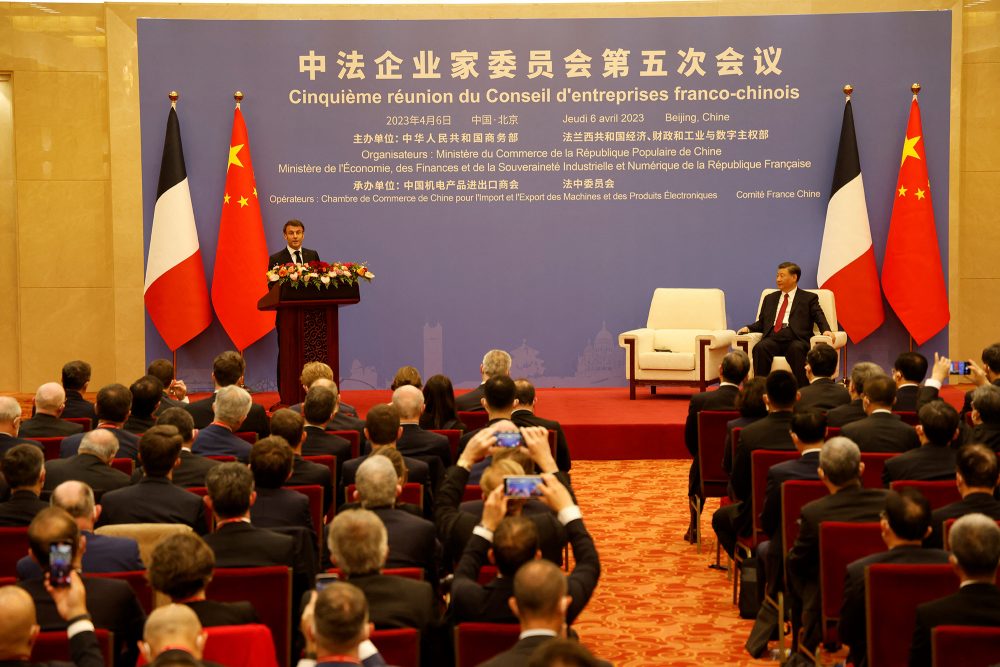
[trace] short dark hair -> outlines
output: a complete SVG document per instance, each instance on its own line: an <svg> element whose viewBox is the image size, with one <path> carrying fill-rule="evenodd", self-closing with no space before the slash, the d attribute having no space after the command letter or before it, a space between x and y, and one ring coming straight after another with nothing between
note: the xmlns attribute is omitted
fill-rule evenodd
<svg viewBox="0 0 1000 667"><path fill-rule="evenodd" d="M332 417L337 397L335 393L328 387L318 385L308 388L302 408L302 413L306 420L314 424L326 424Z"/></svg>
<svg viewBox="0 0 1000 667"><path fill-rule="evenodd" d="M194 423L193 418L187 410L177 407L172 407L165 410L159 414L156 421L156 425L167 425L175 427L183 442L187 443L192 441L194 429Z"/></svg>
<svg viewBox="0 0 1000 667"><path fill-rule="evenodd" d="M537 529L533 522L522 516L509 516L502 520L494 533L493 550L494 556L498 570L504 577L513 577L521 565L533 559L538 548L539 537Z"/></svg>
<svg viewBox="0 0 1000 667"><path fill-rule="evenodd" d="M160 380L164 387L168 387L174 378L175 372L173 364L168 359L157 359L150 363L147 369L147 374L154 376Z"/></svg>
<svg viewBox="0 0 1000 667"><path fill-rule="evenodd" d="M115 423L120 423L126 420L131 409L132 399L131 391L123 385L118 383L114 383L102 387L97 394L95 406L96 415L100 419Z"/></svg>
<svg viewBox="0 0 1000 667"><path fill-rule="evenodd" d="M161 381L153 375L146 375L134 382L129 388L132 395L132 412L135 416L146 419L151 418L155 410L161 401L164 387Z"/></svg>
<svg viewBox="0 0 1000 667"><path fill-rule="evenodd" d="M934 446L947 446L954 439L960 420L958 412L949 404L942 400L933 400L922 406L918 412L918 418L925 436Z"/></svg>
<svg viewBox="0 0 1000 667"><path fill-rule="evenodd" d="M44 464L44 455L42 451L37 445L27 444L20 444L12 447L5 453L0 461L0 469L9 486L13 489L32 486L38 483Z"/></svg>
<svg viewBox="0 0 1000 667"><path fill-rule="evenodd" d="M976 488L993 488L997 485L1000 469L996 453L990 448L981 444L969 444L959 448L956 459L956 467L958 472L964 479L966 486Z"/></svg>
<svg viewBox="0 0 1000 667"><path fill-rule="evenodd" d="M227 462L213 467L206 475L207 495L211 498L213 510L217 517L223 519L239 517L243 515L249 510L251 496L254 491L254 482L252 473L245 465L238 462Z"/></svg>
<svg viewBox="0 0 1000 667"><path fill-rule="evenodd" d="M512 406L516 397L516 386L513 380L507 375L495 375L486 380L483 386L483 395L486 401L487 405L495 409L503 409Z"/></svg>
<svg viewBox="0 0 1000 667"><path fill-rule="evenodd" d="M536 397L536 391L534 386L527 378L520 378L515 380L515 397L520 405L525 406L529 406L534 404Z"/></svg>
<svg viewBox="0 0 1000 667"><path fill-rule="evenodd" d="M388 445L397 441L400 425L400 420L398 412L392 404L379 404L372 407L366 415L365 426L368 432L368 438L374 445Z"/></svg>
<svg viewBox="0 0 1000 667"><path fill-rule="evenodd" d="M419 372L414 366L406 365L398 369L389 388L394 391L401 386L410 385L422 390L423 383Z"/></svg>
<svg viewBox="0 0 1000 667"><path fill-rule="evenodd" d="M173 468L180 453L183 441L177 428L171 425L157 425L146 431L140 438L138 447L140 460L145 474L149 477L165 477Z"/></svg>
<svg viewBox="0 0 1000 667"><path fill-rule="evenodd" d="M795 276L797 280L801 278L801 268L794 262L787 261L779 264L777 268L780 270L784 269L788 271L788 273Z"/></svg>
<svg viewBox="0 0 1000 667"><path fill-rule="evenodd" d="M28 527L28 538L30 549L36 560L42 568L47 568L49 564L49 555L51 544L71 544L71 553L75 556L79 547L80 528L69 513L59 507L47 507L38 512L32 520Z"/></svg>
<svg viewBox="0 0 1000 667"><path fill-rule="evenodd" d="M772 407L783 408L792 407L796 400L796 395L798 388L797 383L793 374L787 371L781 370L777 370L769 373L766 379L766 393L769 403Z"/></svg>
<svg viewBox="0 0 1000 667"><path fill-rule="evenodd" d="M931 507L929 502L917 489L910 487L904 487L897 491L889 491L886 497L886 518L892 531L899 537L905 540L923 540L927 534L931 519Z"/></svg>
<svg viewBox="0 0 1000 667"><path fill-rule="evenodd" d="M819 343L811 348L806 356L806 363L808 363L814 376L821 377L829 377L834 375L839 361L839 352L827 343Z"/></svg>
<svg viewBox="0 0 1000 667"><path fill-rule="evenodd" d="M995 343L984 349L981 356L983 363L994 373L1000 373L1000 343Z"/></svg>
<svg viewBox="0 0 1000 667"><path fill-rule="evenodd" d="M91 378L92 369L90 364L81 360L75 360L66 363L62 368L61 375L62 384L65 390L70 390L81 391Z"/></svg>
<svg viewBox="0 0 1000 667"><path fill-rule="evenodd" d="M868 398L870 403L874 403L878 405L892 406L895 402L896 392L896 385L887 375L881 375L866 381L864 385L864 396Z"/></svg>
<svg viewBox="0 0 1000 667"><path fill-rule="evenodd" d="M928 367L928 361L921 353L909 351L899 354L894 362L893 367L906 381L919 383L925 378Z"/></svg>
<svg viewBox="0 0 1000 667"><path fill-rule="evenodd" d="M739 385L745 380L750 370L750 363L749 358L746 353L741 350L736 350L726 354L723 358L721 365L721 375L726 382Z"/></svg>
<svg viewBox="0 0 1000 667"><path fill-rule="evenodd" d="M291 473L294 461L294 455L292 450L285 439L278 436L272 436L257 441L252 447L250 457L250 466L256 487L273 489L280 488L287 480Z"/></svg>
<svg viewBox="0 0 1000 667"><path fill-rule="evenodd" d="M766 379L758 376L749 379L744 382L735 402L735 407L740 413L742 417L749 419L759 418L767 415L767 407L764 401L764 396L766 388Z"/></svg>
<svg viewBox="0 0 1000 667"><path fill-rule="evenodd" d="M362 642L364 627L368 620L368 605L365 594L358 588L349 582L335 582L330 584L317 594L314 610L314 625L316 634L322 640L338 647L348 646Z"/></svg>
<svg viewBox="0 0 1000 667"><path fill-rule="evenodd" d="M796 435L803 443L821 443L824 439L826 431L827 419L826 414L820 410L812 409L795 410L790 425L790 431Z"/></svg>
<svg viewBox="0 0 1000 667"><path fill-rule="evenodd" d="M186 599L200 592L206 588L214 573L215 559L214 552L202 538L192 532L173 534L162 540L153 550L147 573L147 577L153 589L167 595L173 600Z"/></svg>
<svg viewBox="0 0 1000 667"><path fill-rule="evenodd" d="M304 430L304 421L303 416L290 409L285 408L275 411L272 415L270 421L270 433L275 436L279 436L285 440L287 444L293 448L297 447L302 441L302 437Z"/></svg>
<svg viewBox="0 0 1000 667"><path fill-rule="evenodd" d="M1000 422L1000 389L994 385L990 384L986 384L973 391L971 404L974 410L978 413L981 420L986 423L993 424Z"/></svg>
<svg viewBox="0 0 1000 667"><path fill-rule="evenodd" d="M239 353L234 351L224 351L215 357L213 361L213 375L217 384L221 387L223 387L235 384L245 373L245 361Z"/></svg>
<svg viewBox="0 0 1000 667"><path fill-rule="evenodd" d="M286 233L289 227L296 227L302 229L304 232L304 224L300 220L296 219L290 219L283 225L282 232L283 234Z"/></svg>

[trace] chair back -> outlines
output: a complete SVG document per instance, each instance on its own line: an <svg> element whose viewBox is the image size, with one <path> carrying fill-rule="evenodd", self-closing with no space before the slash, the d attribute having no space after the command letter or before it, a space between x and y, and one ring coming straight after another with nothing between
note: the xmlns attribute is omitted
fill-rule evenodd
<svg viewBox="0 0 1000 667"><path fill-rule="evenodd" d="M224 463L229 462L234 462L237 460L235 456L229 455L204 455L204 458Z"/></svg>
<svg viewBox="0 0 1000 667"><path fill-rule="evenodd" d="M458 459L458 448L460 440L463 431L456 429L432 429L431 432L446 436L448 439L451 456L451 462L454 464Z"/></svg>
<svg viewBox="0 0 1000 667"><path fill-rule="evenodd" d="M152 612L156 605L155 604L154 592L147 579L145 570L134 571L103 573L86 573L84 578L95 578L114 579L127 582L133 590L140 604L147 615Z"/></svg>
<svg viewBox="0 0 1000 667"><path fill-rule="evenodd" d="M834 294L831 290L825 289L804 289L803 291L814 293L818 296L820 306L833 332L838 330L836 306L836 302ZM764 289L761 294L757 312L759 320L760 312L764 299L767 295L779 291L773 288L771 289ZM820 334L819 328L814 325L814 334Z"/></svg>
<svg viewBox="0 0 1000 667"><path fill-rule="evenodd" d="M397 576L420 581L424 581L424 569L417 567L405 567L401 568L387 568L382 570L381 574L389 576ZM326 569L326 573L336 575L338 578L343 579L342 573L340 569L336 567Z"/></svg>
<svg viewBox="0 0 1000 667"><path fill-rule="evenodd" d="M0 576L16 576L16 562L29 554L28 529L26 525L23 527L0 527Z"/></svg>
<svg viewBox="0 0 1000 667"><path fill-rule="evenodd" d="M861 477L863 487L868 488L884 488L882 477L885 466L887 460L899 454L898 452L861 452L861 461L864 465L864 469Z"/></svg>
<svg viewBox="0 0 1000 667"><path fill-rule="evenodd" d="M205 628L207 635L203 653L203 660L220 664L239 665L246 667L278 667L274 642L270 629L265 624L247 624L235 626L217 626Z"/></svg>
<svg viewBox="0 0 1000 667"><path fill-rule="evenodd" d="M284 667L289 666L291 639L291 570L284 566L250 568L216 568L207 590L207 599L226 602L249 601L253 606L261 622L269 628L272 636L278 665ZM241 664L236 662L224 661L228 664Z"/></svg>
<svg viewBox="0 0 1000 667"><path fill-rule="evenodd" d="M305 485L301 486L288 486L287 488L302 494L308 498L310 514L313 530L316 537L316 541L321 554L322 550L324 518L323 511L323 490L321 486L317 485Z"/></svg>
<svg viewBox="0 0 1000 667"><path fill-rule="evenodd" d="M724 330L728 328L727 324L724 293L721 289L657 288L652 295L646 327L652 329Z"/></svg>
<svg viewBox="0 0 1000 667"><path fill-rule="evenodd" d="M912 411L894 411L894 414L898 416L903 422L907 424L915 427L919 424L919 420L916 412Z"/></svg>
<svg viewBox="0 0 1000 667"><path fill-rule="evenodd" d="M484 411L460 411L457 413L459 421L466 425L466 432L481 428L486 426L489 420L488 414Z"/></svg>
<svg viewBox="0 0 1000 667"><path fill-rule="evenodd" d="M174 534L193 532L191 527L183 524L135 523L130 524L114 524L102 526L96 529L95 534L134 539L138 544L140 555L144 563L148 565L151 561L153 550L161 541Z"/></svg>
<svg viewBox="0 0 1000 667"><path fill-rule="evenodd" d="M474 667L511 648L517 643L521 627L517 624L479 623L460 623L455 628L455 651L457 667Z"/></svg>
<svg viewBox="0 0 1000 667"><path fill-rule="evenodd" d="M31 439L41 444L44 451L44 458L46 461L60 458L60 448L63 437L37 437Z"/></svg>
<svg viewBox="0 0 1000 667"><path fill-rule="evenodd" d="M945 625L933 628L931 633L932 649L932 667L944 667L960 663L965 667L986 667L1000 663L1000 627L954 626Z"/></svg>
<svg viewBox="0 0 1000 667"><path fill-rule="evenodd" d="M210 506L205 502L204 509L204 514L207 525L208 532L214 532L214 512ZM196 495L199 495L204 500L208 494L207 487L201 486L197 487L186 487L185 490Z"/></svg>
<svg viewBox="0 0 1000 667"><path fill-rule="evenodd" d="M92 430L93 426L93 423L91 419L87 417L73 417L69 418L61 418L65 421L81 425L83 426L83 431L86 432Z"/></svg>
<svg viewBox="0 0 1000 667"><path fill-rule="evenodd" d="M698 413L698 444L699 468L701 484L701 498L726 497L729 476L723 468L727 430L727 423L740 417L737 411L712 411L704 410Z"/></svg>
<svg viewBox="0 0 1000 667"><path fill-rule="evenodd" d="M855 523L827 521L820 523L819 542L820 564L820 581L824 642L835 645L839 643L837 632L837 624L844 597L844 585L847 565L860 558L887 550L881 536L881 528L878 522Z"/></svg>
<svg viewBox="0 0 1000 667"><path fill-rule="evenodd" d="M131 477L133 475L135 467L135 460L131 458L113 458L110 467L126 474Z"/></svg>
<svg viewBox="0 0 1000 667"><path fill-rule="evenodd" d="M785 555L797 539L799 531L799 520L802 507L808 503L828 495L828 490L822 482L810 480L790 480L782 483L781 493L782 539L783 550Z"/></svg>
<svg viewBox="0 0 1000 667"><path fill-rule="evenodd" d="M256 443L258 436L256 432L236 432L235 435L246 442L252 445Z"/></svg>
<svg viewBox="0 0 1000 667"><path fill-rule="evenodd" d="M352 458L358 458L360 455L360 434L357 430L349 429L347 430L338 430L328 431L332 434L349 441L351 445L351 452Z"/></svg>
<svg viewBox="0 0 1000 667"><path fill-rule="evenodd" d="M942 527L943 539L943 547L945 551L950 551L950 532L954 524L958 520L955 518L948 518L944 523ZM997 520L998 527L1000 527L1000 520Z"/></svg>
<svg viewBox="0 0 1000 667"><path fill-rule="evenodd" d="M482 499L482 490L480 486L476 485L466 485L463 491L462 502L474 501Z"/></svg>
<svg viewBox="0 0 1000 667"><path fill-rule="evenodd" d="M825 439L828 440L841 434L841 427L831 426L827 426L825 434Z"/></svg>
<svg viewBox="0 0 1000 667"><path fill-rule="evenodd" d="M32 649L31 658L31 663L68 662L72 665L68 638L65 630L39 632ZM97 628L95 633L105 665L112 665L114 661L114 642L113 633L105 629Z"/></svg>
<svg viewBox="0 0 1000 667"><path fill-rule="evenodd" d="M385 629L372 631L369 638L378 649L387 664L399 667L419 667L420 661L420 632L413 628L402 628L400 629Z"/></svg>
<svg viewBox="0 0 1000 667"><path fill-rule="evenodd" d="M961 500L961 495L954 480L933 481L897 480L890 483L890 489L897 491L906 487L912 487L919 491L930 503L932 510L937 509Z"/></svg>
<svg viewBox="0 0 1000 667"><path fill-rule="evenodd" d="M755 546L767 538L763 532L760 517L765 499L768 473L773 465L798 458L800 454L796 451L778 450L754 450L751 455L751 472L752 488L751 495L753 523L753 542Z"/></svg>
<svg viewBox="0 0 1000 667"><path fill-rule="evenodd" d="M418 506L422 513L424 508L424 500L423 485L415 482L408 482L403 485L398 501L413 504ZM356 484L350 484L345 487L345 498L346 502L352 502L356 488Z"/></svg>
<svg viewBox="0 0 1000 667"><path fill-rule="evenodd" d="M498 574L498 569L496 565L485 564L481 566L477 579L477 582L481 585L485 585L494 580Z"/></svg>
<svg viewBox="0 0 1000 667"><path fill-rule="evenodd" d="M959 587L959 581L949 564L931 565L878 564L866 567L865 579L868 667L907 667L909 651L914 632L916 607L920 604L947 596L957 591Z"/></svg>

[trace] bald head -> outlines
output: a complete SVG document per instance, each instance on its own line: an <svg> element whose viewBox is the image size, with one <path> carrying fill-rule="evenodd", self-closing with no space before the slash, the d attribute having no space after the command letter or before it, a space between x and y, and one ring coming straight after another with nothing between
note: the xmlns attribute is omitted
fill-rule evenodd
<svg viewBox="0 0 1000 667"><path fill-rule="evenodd" d="M565 617L565 611L562 606L563 599L567 594L566 578L560 569L548 560L537 559L528 562L519 568L514 579L514 597L517 603L517 614L522 623L532 619L560 621Z"/></svg>
<svg viewBox="0 0 1000 667"><path fill-rule="evenodd" d="M53 382L49 382L40 386L36 392L34 401L35 401L36 412L58 416L62 411L65 406L66 395L64 389L60 384Z"/></svg>
<svg viewBox="0 0 1000 667"><path fill-rule="evenodd" d="M417 422L424 408L424 397L422 391L413 385L402 385L393 392L392 399L392 403L396 408L399 413L401 422L409 422Z"/></svg>
<svg viewBox="0 0 1000 667"><path fill-rule="evenodd" d="M170 604L158 608L149 615L144 626L143 637L149 648L147 658L150 662L168 647L185 649L198 659L202 658L203 636L203 628L195 612L188 606L181 604Z"/></svg>
<svg viewBox="0 0 1000 667"><path fill-rule="evenodd" d="M33 641L37 631L35 607L31 597L26 591L16 586L5 586L0 588L0 660L23 659L30 655Z"/></svg>
<svg viewBox="0 0 1000 667"><path fill-rule="evenodd" d="M20 405L17 400L12 397L6 396L0 396L0 431L4 432L12 436L16 436L20 425L21 409Z"/></svg>
<svg viewBox="0 0 1000 667"><path fill-rule="evenodd" d="M78 450L80 454L89 454L95 456L110 465L118 451L120 444L118 440L111 429L99 428L101 429L94 429L85 433L82 439Z"/></svg>
<svg viewBox="0 0 1000 667"><path fill-rule="evenodd" d="M90 486L80 481L67 481L60 484L53 490L50 500L51 506L63 509L74 519L79 527L84 530L93 530L94 521L95 499L94 494Z"/></svg>

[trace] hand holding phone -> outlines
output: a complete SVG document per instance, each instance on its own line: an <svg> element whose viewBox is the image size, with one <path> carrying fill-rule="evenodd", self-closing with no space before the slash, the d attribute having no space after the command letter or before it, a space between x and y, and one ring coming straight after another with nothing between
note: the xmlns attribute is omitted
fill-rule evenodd
<svg viewBox="0 0 1000 667"><path fill-rule="evenodd" d="M972 370L972 366L966 361L951 361L950 373L954 375L969 375Z"/></svg>
<svg viewBox="0 0 1000 667"><path fill-rule="evenodd" d="M518 432L498 432L495 434L497 442L495 446L507 448L514 448L519 447L522 443L522 435Z"/></svg>
<svg viewBox="0 0 1000 667"><path fill-rule="evenodd" d="M49 583L54 587L68 587L70 584L70 575L72 571L72 561L73 557L71 544L67 543L55 543L50 545L49 562Z"/></svg>

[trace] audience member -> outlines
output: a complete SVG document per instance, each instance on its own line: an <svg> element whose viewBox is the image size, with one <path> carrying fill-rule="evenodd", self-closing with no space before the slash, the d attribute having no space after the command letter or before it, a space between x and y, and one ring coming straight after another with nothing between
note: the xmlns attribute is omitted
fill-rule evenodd
<svg viewBox="0 0 1000 667"><path fill-rule="evenodd" d="M177 429L182 441L179 457L181 463L172 471L172 481L175 485L187 488L205 486L205 478L208 472L220 462L195 454L192 450L194 443L195 432L193 419L187 411L179 407L171 407L159 412L156 424L163 426L173 426Z"/></svg>
<svg viewBox="0 0 1000 667"><path fill-rule="evenodd" d="M65 363L61 370L61 383L65 391L65 407L61 416L65 418L91 418L92 424L96 426L98 419L95 409L95 405L84 398L83 393L87 391L91 377L92 369L89 363L79 360L75 360Z"/></svg>
<svg viewBox="0 0 1000 667"><path fill-rule="evenodd" d="M122 429L129 416L132 402L132 396L130 390L122 384L115 383L104 386L98 392L96 399L96 428L109 430L119 440L119 452L122 457L136 458L138 454L138 436ZM69 458L77 453L80 444L85 434L79 433L64 438L60 445L60 458ZM66 416L65 409L62 415Z"/></svg>
<svg viewBox="0 0 1000 667"><path fill-rule="evenodd" d="M63 437L79 433L84 430L82 425L60 419L66 405L66 394L64 389L59 383L50 382L41 385L36 392L34 399L34 415L29 419L21 423L18 435L23 438L54 437Z"/></svg>
<svg viewBox="0 0 1000 667"><path fill-rule="evenodd" d="M206 638L206 634L196 614L189 608L181 604L169 604L158 608L151 613L144 626L141 648L145 660L153 667L208 667L215 664L201 661Z"/></svg>
<svg viewBox="0 0 1000 667"><path fill-rule="evenodd" d="M977 388L989 384L1000 387L1000 343L994 343L983 350L981 355L982 367L971 360L967 362L972 367L968 377ZM963 419L972 411L972 391L966 393L960 414Z"/></svg>
<svg viewBox="0 0 1000 667"><path fill-rule="evenodd" d="M333 503L334 483L328 466L303 459L303 445L305 437L303 416L290 410L280 409L272 415L270 425L272 436L280 438L292 448L292 471L285 483L286 486L295 486L318 485L323 489L323 511L325 515ZM338 478L341 460L338 456L335 461Z"/></svg>
<svg viewBox="0 0 1000 667"><path fill-rule="evenodd" d="M203 456L218 455L233 456L244 463L248 461L251 448L251 444L236 435L240 428L240 424L246 420L254 404L248 392L236 385L228 385L217 390L211 407L215 415L214 421L199 430L194 440L192 453ZM192 414L197 427L198 418Z"/></svg>
<svg viewBox="0 0 1000 667"><path fill-rule="evenodd" d="M0 503L0 526L8 527L27 526L39 512L49 507L39 497L45 481L44 455L36 445L22 444L9 448L0 461L0 471L10 488L11 494L7 501Z"/></svg>
<svg viewBox="0 0 1000 667"><path fill-rule="evenodd" d="M424 386L419 372L414 366L406 365L398 369L390 386L390 390L394 391L400 387L409 385L414 387L419 390Z"/></svg>
<svg viewBox="0 0 1000 667"><path fill-rule="evenodd" d="M157 416L168 408L182 408L191 401L187 396L187 388L185 382L175 377L175 368L169 360L163 359L157 359L150 363L147 369L147 374L156 377L161 383L163 387L159 408L155 411Z"/></svg>
<svg viewBox="0 0 1000 667"><path fill-rule="evenodd" d="M101 497L102 511L97 525L136 523L174 523L185 524L200 533L205 533L207 529L203 503L200 497L172 484L171 479L172 470L178 465L182 440L176 427L163 425L151 428L141 438L139 444L139 455L143 470L143 477L137 484L107 492Z"/></svg>
<svg viewBox="0 0 1000 667"><path fill-rule="evenodd" d="M74 480L86 483L93 491L98 501L102 498L104 493L128 486L132 483L130 476L119 470L112 468L111 464L119 449L119 441L109 429L95 429L84 434L76 454L68 458L55 459L45 462L46 477L43 489L49 492L64 482Z"/></svg>
<svg viewBox="0 0 1000 667"><path fill-rule="evenodd" d="M93 491L87 484L77 481L66 481L57 486L52 493L50 501L52 507L63 509L74 519L87 543L82 558L82 573L123 572L141 571L145 568L135 539L96 534L93 529L102 509L100 505L96 505ZM43 578L43 573L36 561L28 555L17 562L17 575L20 580Z"/></svg>
<svg viewBox="0 0 1000 667"><path fill-rule="evenodd" d="M414 385L403 385L393 391L392 404L399 414L402 431L396 446L402 454L424 461L429 466L435 486L439 484L443 470L451 464L451 451L447 436L427 431L418 424L425 407L423 393Z"/></svg>
<svg viewBox="0 0 1000 667"><path fill-rule="evenodd" d="M950 478L954 475L956 452L950 445L959 434L959 413L945 401L935 400L921 406L918 415L919 423L916 430L921 446L888 459L883 470L882 481L887 486L894 480L938 480Z"/></svg>
<svg viewBox="0 0 1000 667"><path fill-rule="evenodd" d="M179 533L166 538L157 545L153 551L147 575L151 586L154 590L169 597L172 602L188 606L195 614L203 627L234 625L259 622L255 609L250 602L223 602L206 599L206 589L213 576L215 565L215 556L212 550L201 537L191 533Z"/></svg>
<svg viewBox="0 0 1000 667"><path fill-rule="evenodd" d="M849 423L863 419L867 416L863 404L863 398L864 386L867 381L875 377L884 375L884 371L876 364L869 362L860 362L852 367L847 387L851 398L851 402L828 411L827 418L828 427L840 428Z"/></svg>
<svg viewBox="0 0 1000 667"><path fill-rule="evenodd" d="M569 448L562 428L558 421L545 419L536 415L537 397L534 385L527 379L522 378L515 381L517 406L511 415L511 421L519 427L530 426L540 426L556 433L556 449L555 458L560 470L568 473L571 468L571 461Z"/></svg>
<svg viewBox="0 0 1000 667"><path fill-rule="evenodd" d="M333 389L338 394L338 398L336 414L327 427L332 430L356 430L360 431L363 427L363 421L358 419L357 411L354 407L340 401L339 393L333 375L332 368L324 362L315 361L304 364L300 379L304 392L314 386L326 386ZM300 403L289 408L297 412L301 412L302 404Z"/></svg>
<svg viewBox="0 0 1000 667"><path fill-rule="evenodd" d="M245 361L241 355L233 350L218 354L213 361L212 377L215 390L215 395L188 404L183 407L191 413L197 429L204 429L218 419L218 410L212 410L221 389L234 386L241 389L245 370ZM267 415L264 408L251 400L247 412L241 420L230 429L234 432L255 432L260 439L269 435Z"/></svg>
<svg viewBox="0 0 1000 667"><path fill-rule="evenodd" d="M937 399L942 379L947 379L947 366L943 378L938 377L938 369L941 359L936 353L933 377L922 387L928 368L928 361L923 355L917 352L909 351L899 354L894 363L890 374L897 387L894 410L904 412L916 412L923 405L932 400Z"/></svg>
<svg viewBox="0 0 1000 667"><path fill-rule="evenodd" d="M152 375L146 375L134 382L129 388L132 395L132 406L130 416L123 425L123 430L140 435L155 425L156 421L154 414L158 411L164 391L163 383L156 377Z"/></svg>
<svg viewBox="0 0 1000 667"><path fill-rule="evenodd" d="M303 402L301 415L297 415L300 419L304 418L304 431L305 439L302 444L303 455L334 455L337 459L339 472L341 464L352 457L351 443L346 439L326 431L327 424L332 419L337 407L337 394L331 381L328 387L322 380L309 389ZM277 412L271 417L277 416Z"/></svg>
<svg viewBox="0 0 1000 667"><path fill-rule="evenodd" d="M996 452L1000 450L1000 387L992 384L985 384L971 392L971 417L973 424L972 428L967 430L964 442L971 442L985 444Z"/></svg>
<svg viewBox="0 0 1000 667"><path fill-rule="evenodd" d="M264 528L299 527L309 532L313 537L314 547L319 539L313 524L308 496L291 489L283 488L291 474L294 457L292 450L283 438L276 436L270 436L257 442L253 446L250 458L250 467L254 480L254 486L256 497L251 510L250 519L252 524ZM296 418L301 419L299 415L292 413Z"/></svg>
<svg viewBox="0 0 1000 667"><path fill-rule="evenodd" d="M800 397L796 405L796 409L815 409L826 411L850 403L851 398L847 389L835 380L839 358L839 352L826 343L821 343L812 347L806 355L805 373L809 383L799 389Z"/></svg>
<svg viewBox="0 0 1000 667"><path fill-rule="evenodd" d="M1000 521L1000 502L994 497L1000 474L997 456L990 448L980 444L968 444L959 449L956 458L956 484L963 499L937 509L932 514L932 532L927 541L928 546L939 547L943 546L943 524L949 519L954 519L973 513L979 513Z"/></svg>
<svg viewBox="0 0 1000 667"><path fill-rule="evenodd" d="M512 361L508 352L494 348L485 354L479 368L482 382L478 387L455 398L455 404L457 411L481 411L487 408L482 402L484 396L485 384L490 378L498 376L508 376Z"/></svg>
<svg viewBox="0 0 1000 667"><path fill-rule="evenodd" d="M914 488L902 488L900 492L890 491L886 498L885 509L880 518L881 534L888 550L858 559L847 566L838 632L840 639L850 647L849 660L857 667L864 667L867 663L865 588L865 571L868 566L876 564L942 564L948 562L948 555L944 550L922 547L922 542L930 533L931 504Z"/></svg>
<svg viewBox="0 0 1000 667"><path fill-rule="evenodd" d="M735 408L740 414L739 418L726 422L726 436L724 445L723 468L727 473L732 474L733 458L733 452L732 441L734 429L745 427L767 416L768 408L764 398L766 391L766 377L753 377L744 381L736 400Z"/></svg>
<svg viewBox="0 0 1000 667"><path fill-rule="evenodd" d="M1000 591L995 584L1000 555L1000 528L993 519L978 513L964 516L956 521L950 533L951 555L948 559L961 582L959 591L949 596L919 605L916 611L916 620L910 655L910 667L927 667L931 666L931 633L934 627L944 625L1000 626Z"/></svg>
<svg viewBox="0 0 1000 667"><path fill-rule="evenodd" d="M532 653L528 667L600 667L609 664L594 657L586 647L574 640L563 638L554 638L549 641L545 642Z"/></svg>
<svg viewBox="0 0 1000 667"><path fill-rule="evenodd" d="M507 375L497 375L486 380L482 386L483 396L481 400L483 408L486 410L488 418L487 427L491 426L502 420L510 420L513 412L517 407L516 386L513 380ZM474 429L466 432L461 438L458 450L459 456L471 438L475 436L479 429ZM477 484L482 470L491 462L488 460L472 471L469 484Z"/></svg>
<svg viewBox="0 0 1000 667"><path fill-rule="evenodd" d="M368 412L366 416L365 436L371 444L372 453L383 447L395 447L396 443L402 432L399 415L395 408L390 404L379 404L372 407ZM425 462L404 455L409 481L426 485L430 482L429 468ZM345 462L342 469L341 482L343 487L354 483L357 469L366 457L362 456Z"/></svg>
<svg viewBox="0 0 1000 667"><path fill-rule="evenodd" d="M306 642L305 655L310 659L314 660L316 667L347 667L360 664L366 667L381 667L385 665L385 661L368 638L372 625L369 621L369 604L361 590L352 584L333 582L320 591L313 592L302 616L300 627Z"/></svg>
<svg viewBox="0 0 1000 667"><path fill-rule="evenodd" d="M21 420L22 409L17 400L9 396L0 396L0 457L13 446L21 444L29 444L41 448L40 442L18 436Z"/></svg>
<svg viewBox="0 0 1000 667"><path fill-rule="evenodd" d="M914 427L902 421L899 416L892 413L896 390L895 383L887 376L882 375L864 381L863 406L867 416L863 419L848 424L842 427L841 434L856 443L862 452L903 452L920 447L920 442Z"/></svg>
<svg viewBox="0 0 1000 667"><path fill-rule="evenodd" d="M451 380L446 376L438 374L429 378L423 388L425 403L425 409L420 418L420 427L430 430L465 430L465 425L458 418L454 392Z"/></svg>

